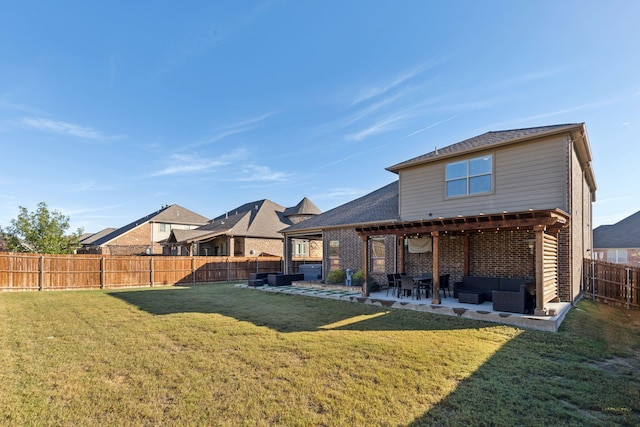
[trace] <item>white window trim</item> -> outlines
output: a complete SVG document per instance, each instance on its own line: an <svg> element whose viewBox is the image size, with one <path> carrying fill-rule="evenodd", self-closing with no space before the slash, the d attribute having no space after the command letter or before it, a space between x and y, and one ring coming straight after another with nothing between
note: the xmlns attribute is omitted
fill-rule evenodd
<svg viewBox="0 0 640 427"><path fill-rule="evenodd" d="M449 162L445 164L444 191L445 199L456 199L466 197L472 197L484 195L493 194L495 187L495 152L482 155ZM447 166L452 164L466 162L466 175L464 178L466 180L466 193L458 195L448 195L448 182L463 179L463 178L448 179L447 178ZM481 158L489 155L491 159L491 169L489 173L474 175L469 175L469 161ZM491 187L489 191L472 193L469 192L470 188L469 182L470 178L476 177L488 175L490 176L490 183Z"/></svg>

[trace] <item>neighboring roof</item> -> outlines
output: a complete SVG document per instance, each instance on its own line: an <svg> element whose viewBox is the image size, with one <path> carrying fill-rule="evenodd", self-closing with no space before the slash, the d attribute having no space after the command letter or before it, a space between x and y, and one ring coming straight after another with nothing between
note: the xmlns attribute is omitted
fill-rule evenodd
<svg viewBox="0 0 640 427"><path fill-rule="evenodd" d="M96 233L88 233L82 236L80 242L80 244L85 245L91 245L97 240L107 235L116 230L116 228L106 228Z"/></svg>
<svg viewBox="0 0 640 427"><path fill-rule="evenodd" d="M397 173L400 169L425 163L447 157L486 148L492 146L523 141L564 132L583 126L583 124L562 124L555 125L529 128L488 132L433 151L387 168L389 171Z"/></svg>
<svg viewBox="0 0 640 427"><path fill-rule="evenodd" d="M318 215L298 224L293 225L284 230L283 233L297 232L303 230L317 230L374 223L387 223L399 220L398 199L399 199L398 186L397 180L389 184L364 196Z"/></svg>
<svg viewBox="0 0 640 427"><path fill-rule="evenodd" d="M306 197L304 197L301 202L299 202L296 206L287 208L285 209L284 214L287 217L295 215L317 215L321 213L321 210Z"/></svg>
<svg viewBox="0 0 640 427"><path fill-rule="evenodd" d="M593 245L594 249L614 248L640 248L640 211L628 217L613 225L606 225L600 226L593 230Z"/></svg>
<svg viewBox="0 0 640 427"><path fill-rule="evenodd" d="M222 215L217 217L207 224L194 230L190 230L191 233L184 233L179 230L173 230L168 242L177 243L187 243L206 240L221 235L226 235L240 237L269 238L281 239L282 235L278 232L292 223L284 216L285 207L266 199L245 204Z"/></svg>
<svg viewBox="0 0 640 427"><path fill-rule="evenodd" d="M149 222L154 222L174 224L193 225L203 225L208 223L210 219L175 204L164 206L159 210L143 217L111 232L93 242L91 246L98 246L103 245L116 238L130 231L139 226Z"/></svg>

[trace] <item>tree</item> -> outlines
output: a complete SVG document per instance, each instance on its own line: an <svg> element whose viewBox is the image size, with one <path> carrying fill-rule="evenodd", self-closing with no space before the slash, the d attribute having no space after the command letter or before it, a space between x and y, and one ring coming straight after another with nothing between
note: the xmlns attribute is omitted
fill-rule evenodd
<svg viewBox="0 0 640 427"><path fill-rule="evenodd" d="M54 254L66 254L71 253L78 248L82 229L78 229L74 234L66 235L69 224L69 217L55 210L50 211L45 202L39 202L36 212L30 213L25 207L19 206L20 213L16 219L11 220L11 225L5 229L3 233L10 251L19 252L28 252Z"/></svg>

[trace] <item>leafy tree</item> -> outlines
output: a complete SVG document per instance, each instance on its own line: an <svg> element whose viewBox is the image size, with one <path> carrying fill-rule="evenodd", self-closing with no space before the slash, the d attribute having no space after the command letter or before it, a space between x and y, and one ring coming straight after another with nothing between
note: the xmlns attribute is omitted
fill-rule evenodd
<svg viewBox="0 0 640 427"><path fill-rule="evenodd" d="M19 207L20 212L17 219L11 219L11 225L5 229L3 233L10 251L56 254L66 254L71 253L80 246L79 241L83 231L79 229L74 233L67 235L66 233L69 226L69 217L55 210L50 211L45 202L39 202L36 211L31 213L24 207Z"/></svg>

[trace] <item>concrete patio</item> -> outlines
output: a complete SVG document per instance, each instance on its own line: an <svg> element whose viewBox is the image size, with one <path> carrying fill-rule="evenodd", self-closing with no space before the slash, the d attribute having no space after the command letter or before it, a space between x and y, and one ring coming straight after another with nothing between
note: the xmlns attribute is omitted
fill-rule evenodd
<svg viewBox="0 0 640 427"><path fill-rule="evenodd" d="M369 297L362 297L360 287L321 285L306 283L294 283L290 286L282 286L272 287L268 286L256 287L249 287L245 284L239 284L239 286L263 291L344 300L388 307L426 312L441 315L455 316L470 319L499 323L529 329L552 332L556 332L571 307L571 303L548 303L547 305L551 312L556 311L554 316L537 316L526 314L499 312L493 311L492 302L485 302L481 304L469 304L461 303L451 296L441 298L441 304L431 304L431 298L413 299L411 296L400 298L385 290L371 293Z"/></svg>

